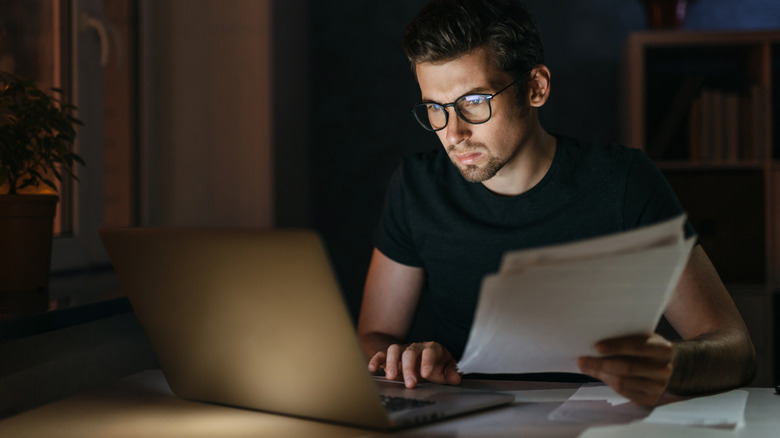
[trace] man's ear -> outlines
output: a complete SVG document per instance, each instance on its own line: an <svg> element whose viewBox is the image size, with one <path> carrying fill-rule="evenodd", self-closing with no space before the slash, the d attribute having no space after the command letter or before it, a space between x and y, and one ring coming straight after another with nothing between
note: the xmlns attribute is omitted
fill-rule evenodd
<svg viewBox="0 0 780 438"><path fill-rule="evenodd" d="M544 105L549 97L550 89L550 82L551 74L549 69L546 65L538 64L530 73L530 78L528 84L529 103L533 107L540 107Z"/></svg>

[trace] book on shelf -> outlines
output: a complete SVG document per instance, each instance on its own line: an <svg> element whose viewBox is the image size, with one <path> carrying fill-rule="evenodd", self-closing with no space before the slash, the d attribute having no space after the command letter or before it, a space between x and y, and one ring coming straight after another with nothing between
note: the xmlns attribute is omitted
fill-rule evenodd
<svg viewBox="0 0 780 438"><path fill-rule="evenodd" d="M712 90L711 94L712 98L711 102L710 123L706 128L710 130L710 138L711 144L702 146L709 148L708 156L712 162L719 162L723 161L723 137L722 133L724 120L724 93L719 90Z"/></svg>
<svg viewBox="0 0 780 438"><path fill-rule="evenodd" d="M704 141L705 141L701 127L703 114L702 103L702 96L697 96L691 105L689 116L689 160L693 163L703 161L704 157L701 156L701 149L699 146Z"/></svg>
<svg viewBox="0 0 780 438"><path fill-rule="evenodd" d="M753 99L749 93L743 93L739 95L739 139L740 143L739 160L748 161L757 159L757 155L754 142L755 133L752 127L755 118L753 115L754 111L753 106Z"/></svg>
<svg viewBox="0 0 780 438"><path fill-rule="evenodd" d="M689 161L694 162L705 162L734 164L745 161L757 161L765 159L769 125L769 117L767 113L767 88L760 85L753 85L747 92L728 91L720 89L702 88L699 95L693 99L688 108L688 123Z"/></svg>
<svg viewBox="0 0 780 438"><path fill-rule="evenodd" d="M708 88L701 90L700 96L693 102L689 117L689 128L690 132L689 139L689 155L694 162L708 162L715 160L715 145L713 125L715 121L714 114L716 100L714 91Z"/></svg>
<svg viewBox="0 0 780 438"><path fill-rule="evenodd" d="M751 151L754 155L753 159L762 160L767 157L765 153L769 136L769 123L768 104L769 100L767 87L756 84L750 87L750 93L752 113L752 122L751 127L753 132L752 141L753 139Z"/></svg>
<svg viewBox="0 0 780 438"><path fill-rule="evenodd" d="M739 136L739 94L735 92L724 93L723 100L723 155L726 162L731 163L736 163L740 161L739 152L740 143Z"/></svg>

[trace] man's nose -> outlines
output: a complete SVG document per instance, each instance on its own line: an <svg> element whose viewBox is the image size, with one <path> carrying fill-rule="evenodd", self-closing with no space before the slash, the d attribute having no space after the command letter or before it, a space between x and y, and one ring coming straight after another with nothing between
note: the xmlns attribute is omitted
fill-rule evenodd
<svg viewBox="0 0 780 438"><path fill-rule="evenodd" d="M445 129L446 131L446 138L449 144L455 145L460 143L470 137L470 124L461 119L457 114L453 108L448 108L450 111L448 123Z"/></svg>

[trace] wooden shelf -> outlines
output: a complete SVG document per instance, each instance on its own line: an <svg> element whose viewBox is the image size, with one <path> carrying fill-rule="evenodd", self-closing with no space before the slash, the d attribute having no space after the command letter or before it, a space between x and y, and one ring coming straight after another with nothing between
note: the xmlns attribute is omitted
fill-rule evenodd
<svg viewBox="0 0 780 438"><path fill-rule="evenodd" d="M679 160L680 161L670 161L656 160L655 163L661 170L743 170L752 170L763 171L766 165L765 162L755 160L730 163L731 162L695 162Z"/></svg>
<svg viewBox="0 0 780 438"><path fill-rule="evenodd" d="M751 45L757 43L780 43L780 32L774 31L744 31L724 32L702 31L672 30L655 30L657 31L634 32L629 35L628 45L638 46L681 47L692 47L738 45Z"/></svg>
<svg viewBox="0 0 780 438"><path fill-rule="evenodd" d="M756 345L760 346L759 383L768 384L780 379L773 367L775 329L772 291L780 289L780 134L776 131L780 119L780 32L715 32L651 31L632 33L625 44L621 68L622 87L621 112L622 143L645 151L664 173L680 199L698 233L703 246L729 289L749 326Z"/></svg>

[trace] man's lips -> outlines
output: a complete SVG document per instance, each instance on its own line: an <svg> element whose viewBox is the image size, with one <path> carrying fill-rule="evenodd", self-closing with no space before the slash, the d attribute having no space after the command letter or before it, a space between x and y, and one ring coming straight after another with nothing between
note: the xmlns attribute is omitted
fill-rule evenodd
<svg viewBox="0 0 780 438"><path fill-rule="evenodd" d="M465 165L473 164L482 154L479 152L470 152L466 153L454 154L454 157L460 164Z"/></svg>

